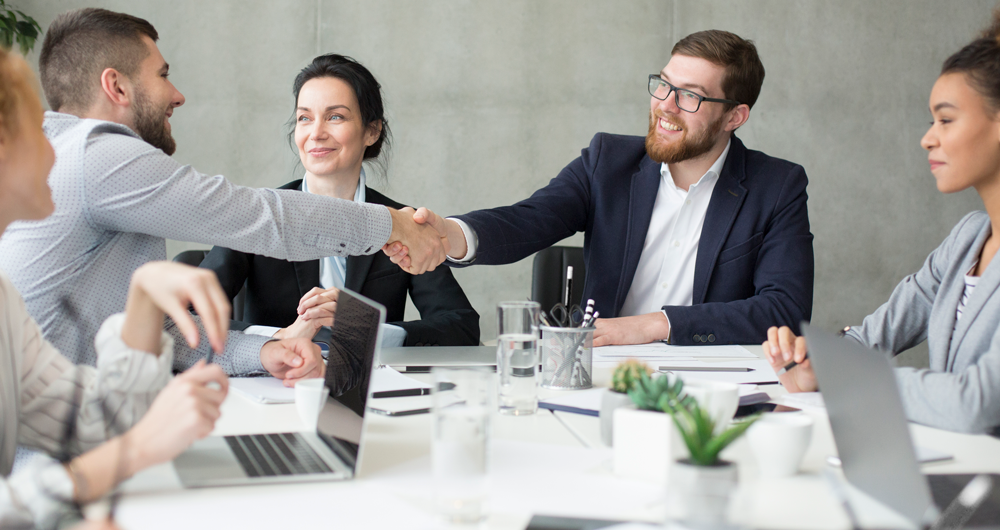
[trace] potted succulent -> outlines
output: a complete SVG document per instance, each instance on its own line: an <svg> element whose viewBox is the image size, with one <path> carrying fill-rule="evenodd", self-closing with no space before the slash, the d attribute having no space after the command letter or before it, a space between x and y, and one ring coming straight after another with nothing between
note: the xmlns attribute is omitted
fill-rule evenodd
<svg viewBox="0 0 1000 530"><path fill-rule="evenodd" d="M633 406L618 408L613 421L614 425L613 468L616 475L665 483L675 459L684 456L683 444L678 435L669 414L664 414L664 406L682 398L684 383L680 378L663 375L653 376L643 371L627 393Z"/></svg>
<svg viewBox="0 0 1000 530"><path fill-rule="evenodd" d="M633 408L633 403L628 394L643 374L647 376L653 371L644 363L634 359L629 359L617 364L612 375L612 386L603 395L599 413L602 439L603 443L609 446L613 445L613 417L615 410L624 407Z"/></svg>
<svg viewBox="0 0 1000 530"><path fill-rule="evenodd" d="M680 519L695 526L706 525L711 526L724 522L730 498L737 484L737 469L735 464L719 459L719 453L742 435L760 416L755 416L733 423L727 428L717 430L715 419L691 397L678 391L665 393L658 397L657 405L670 416L688 451L688 457L677 460L672 467L667 510L668 516Z"/></svg>

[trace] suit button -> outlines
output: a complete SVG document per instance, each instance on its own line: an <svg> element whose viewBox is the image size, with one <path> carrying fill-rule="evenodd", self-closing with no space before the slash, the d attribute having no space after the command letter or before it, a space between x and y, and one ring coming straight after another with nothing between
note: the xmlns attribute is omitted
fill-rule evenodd
<svg viewBox="0 0 1000 530"><path fill-rule="evenodd" d="M699 335L695 335L693 338L694 342L701 342L701 338Z"/></svg>
<svg viewBox="0 0 1000 530"><path fill-rule="evenodd" d="M701 335L701 342L707 342L708 340L707 335Z"/></svg>
<svg viewBox="0 0 1000 530"><path fill-rule="evenodd" d="M713 333L708 335L708 340L710 343L714 343L716 339Z"/></svg>

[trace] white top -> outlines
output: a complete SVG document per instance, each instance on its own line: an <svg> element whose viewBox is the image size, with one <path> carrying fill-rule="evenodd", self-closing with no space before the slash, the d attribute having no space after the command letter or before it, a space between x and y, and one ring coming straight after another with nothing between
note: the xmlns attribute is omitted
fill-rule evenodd
<svg viewBox="0 0 1000 530"><path fill-rule="evenodd" d="M661 178L646 237L634 277L619 316L633 316L660 311L665 306L692 306L694 273L699 242L711 196L727 157L731 144L731 139L723 152L704 175L686 191L676 186L666 163L661 165Z"/></svg>
<svg viewBox="0 0 1000 530"><path fill-rule="evenodd" d="M158 393L170 381L174 341L166 332L161 335L160 357L127 347L120 338L125 314L113 314L102 325L94 341L98 353L97 368L74 365L42 337L41 330L29 315L21 297L5 274L0 271L0 427L0 528L52 528L66 508L52 498L52 492L67 498L72 494L73 486L63 467L46 458L37 458L15 474L10 475L16 449L20 445L52 455L60 452L64 425L79 383L83 386L77 420L75 437L70 447L71 454L77 455L94 448L106 440L109 430L113 436L124 432L143 416ZM113 418L114 426L106 425Z"/></svg>
<svg viewBox="0 0 1000 530"><path fill-rule="evenodd" d="M344 256L329 256L319 260L320 268L320 284L325 289L335 288L340 289L344 288L346 280L346 266L347 258ZM363 167L360 174L358 183L353 200L356 203L364 204L366 200L365 188L366 184L366 177ZM311 193L308 188L306 175L302 178L302 191L306 193Z"/></svg>
<svg viewBox="0 0 1000 530"><path fill-rule="evenodd" d="M962 316L964 310L971 296L979 281L980 277L966 274L965 277L965 284L964 291L956 310L956 316L955 327L957 328L959 322Z"/></svg>

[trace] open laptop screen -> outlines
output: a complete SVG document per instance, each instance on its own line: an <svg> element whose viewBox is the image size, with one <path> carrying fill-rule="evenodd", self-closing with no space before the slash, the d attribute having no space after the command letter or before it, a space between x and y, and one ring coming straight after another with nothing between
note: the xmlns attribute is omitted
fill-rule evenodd
<svg viewBox="0 0 1000 530"><path fill-rule="evenodd" d="M323 441L349 465L356 465L363 427L363 418L369 394L369 386L375 358L381 342L381 326L386 318L384 306L342 288L338 297L336 314L329 342L330 347L326 375L326 386L330 388L330 395L319 417L317 433Z"/></svg>

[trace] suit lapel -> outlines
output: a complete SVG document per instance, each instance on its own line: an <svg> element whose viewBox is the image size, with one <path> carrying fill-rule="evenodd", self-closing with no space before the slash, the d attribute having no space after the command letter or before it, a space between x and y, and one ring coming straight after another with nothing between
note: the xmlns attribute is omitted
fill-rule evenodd
<svg viewBox="0 0 1000 530"><path fill-rule="evenodd" d="M740 140L733 135L729 152L709 203L699 242L696 260L693 287L693 304L703 303L707 293L708 283L719 255L748 192L742 184L745 178L745 148Z"/></svg>
<svg viewBox="0 0 1000 530"><path fill-rule="evenodd" d="M372 255L356 256L351 256L347 257L346 270L345 287L352 291L360 293L376 255Z"/></svg>
<svg viewBox="0 0 1000 530"><path fill-rule="evenodd" d="M648 156L643 158L638 171L632 175L628 213L628 222L626 234L626 244L621 277L615 300L615 314L610 316L617 316L620 312L633 280L643 248L660 182L660 164L653 162Z"/></svg>
<svg viewBox="0 0 1000 530"><path fill-rule="evenodd" d="M297 284L300 292L299 296L301 297L312 288L320 286L320 273L319 260L308 260L310 261L291 262L295 271Z"/></svg>
<svg viewBox="0 0 1000 530"><path fill-rule="evenodd" d="M964 308L962 318L955 323L956 311L965 290L965 275L977 260L983 245L992 232L987 224L985 229L974 239L958 269L953 271L953 275L947 292L942 294L942 310L949 311L948 318L941 319L942 324L947 323L949 327L942 335L952 337L948 349L949 353L945 368L946 371L951 371L959 348L969 329L1000 285L1000 265L996 265L995 257L979 280Z"/></svg>

